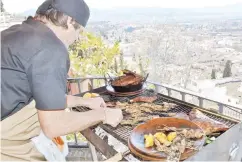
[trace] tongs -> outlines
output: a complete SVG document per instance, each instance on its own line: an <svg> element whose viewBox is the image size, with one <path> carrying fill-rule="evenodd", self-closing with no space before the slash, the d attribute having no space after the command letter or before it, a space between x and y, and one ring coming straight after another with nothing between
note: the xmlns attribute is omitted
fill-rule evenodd
<svg viewBox="0 0 242 162"><path fill-rule="evenodd" d="M147 82L146 81L149 75L149 72L143 80L143 82Z"/></svg>
<svg viewBox="0 0 242 162"><path fill-rule="evenodd" d="M109 159L108 159L105 161L103 162L116 162L120 161L126 156L130 153L130 150L128 150L122 153L118 153Z"/></svg>

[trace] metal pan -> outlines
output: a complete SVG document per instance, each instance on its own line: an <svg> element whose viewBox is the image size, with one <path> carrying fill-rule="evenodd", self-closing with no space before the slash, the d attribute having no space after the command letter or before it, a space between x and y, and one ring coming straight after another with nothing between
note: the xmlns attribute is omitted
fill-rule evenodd
<svg viewBox="0 0 242 162"><path fill-rule="evenodd" d="M125 86L113 86L112 83L113 80L110 80L109 84L111 85L116 92L132 92L136 91L141 90L149 75L148 73L145 78L139 83L135 85L130 84ZM118 79L117 77L116 79Z"/></svg>

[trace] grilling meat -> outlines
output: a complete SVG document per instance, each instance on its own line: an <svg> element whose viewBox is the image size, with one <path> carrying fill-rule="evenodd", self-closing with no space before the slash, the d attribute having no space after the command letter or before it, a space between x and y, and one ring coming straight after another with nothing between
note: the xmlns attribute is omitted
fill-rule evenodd
<svg viewBox="0 0 242 162"><path fill-rule="evenodd" d="M106 102L106 106L109 107L115 107L117 105L116 102Z"/></svg>
<svg viewBox="0 0 242 162"><path fill-rule="evenodd" d="M160 116L153 115L149 115L146 113L153 113L156 111L162 114L162 110L164 115L174 115L174 113L168 113L166 112L170 110L175 106L177 105L170 103L168 103L164 102L163 105L157 105L153 103L131 103L133 104L126 103L116 102L116 107L121 108L123 111L123 113L127 113L126 114L123 120L120 124L123 125L129 125L134 126L140 123ZM167 113L164 113L165 112Z"/></svg>
<svg viewBox="0 0 242 162"><path fill-rule="evenodd" d="M135 73L128 70L125 70L123 71L124 75L119 77L113 81L112 80L112 84L111 82L112 86L123 86L132 85L136 85L140 83L141 83L144 78L141 76Z"/></svg>
<svg viewBox="0 0 242 162"><path fill-rule="evenodd" d="M214 120L208 117L198 110L194 109L189 113L189 116L190 120L199 126L205 131L206 135L208 135L212 133L219 132L223 132L229 129L229 127L222 123Z"/></svg>
<svg viewBox="0 0 242 162"><path fill-rule="evenodd" d="M139 96L129 101L132 103L136 102L140 102L153 103L157 98L157 96L148 97L146 96Z"/></svg>
<svg viewBox="0 0 242 162"><path fill-rule="evenodd" d="M173 117L187 120L190 120L188 115L185 113L181 112L179 113L178 113L171 117Z"/></svg>

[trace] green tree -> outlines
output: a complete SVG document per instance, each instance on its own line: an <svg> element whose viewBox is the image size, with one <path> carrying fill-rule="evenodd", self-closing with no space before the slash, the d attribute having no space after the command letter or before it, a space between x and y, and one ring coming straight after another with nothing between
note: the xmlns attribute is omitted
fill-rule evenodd
<svg viewBox="0 0 242 162"><path fill-rule="evenodd" d="M83 33L83 39L78 42L77 42L71 46L69 51L70 53L71 69L73 73L74 77L84 77L88 75L104 76L107 72L115 73L115 58L120 54L119 43L117 42L111 46L105 45L101 38L102 37L98 37L90 33Z"/></svg>
<svg viewBox="0 0 242 162"><path fill-rule="evenodd" d="M223 73L223 78L230 77L232 76L231 65L232 67L232 63L229 59L226 63Z"/></svg>
<svg viewBox="0 0 242 162"><path fill-rule="evenodd" d="M215 69L212 69L211 78L212 79L216 79L216 73Z"/></svg>
<svg viewBox="0 0 242 162"><path fill-rule="evenodd" d="M118 65L116 57L114 60L114 69L117 74L118 72Z"/></svg>
<svg viewBox="0 0 242 162"><path fill-rule="evenodd" d="M4 5L2 1L3 0L1 0L0 4L1 2L0 6L1 5L0 7L1 11L0 9L1 12L5 12Z"/></svg>

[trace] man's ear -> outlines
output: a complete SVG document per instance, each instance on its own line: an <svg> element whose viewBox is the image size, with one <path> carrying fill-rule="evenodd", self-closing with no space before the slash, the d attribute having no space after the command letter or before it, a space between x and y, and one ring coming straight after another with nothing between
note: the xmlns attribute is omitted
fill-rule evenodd
<svg viewBox="0 0 242 162"><path fill-rule="evenodd" d="M68 29L74 28L74 26L72 24L72 18L68 16L67 23Z"/></svg>

